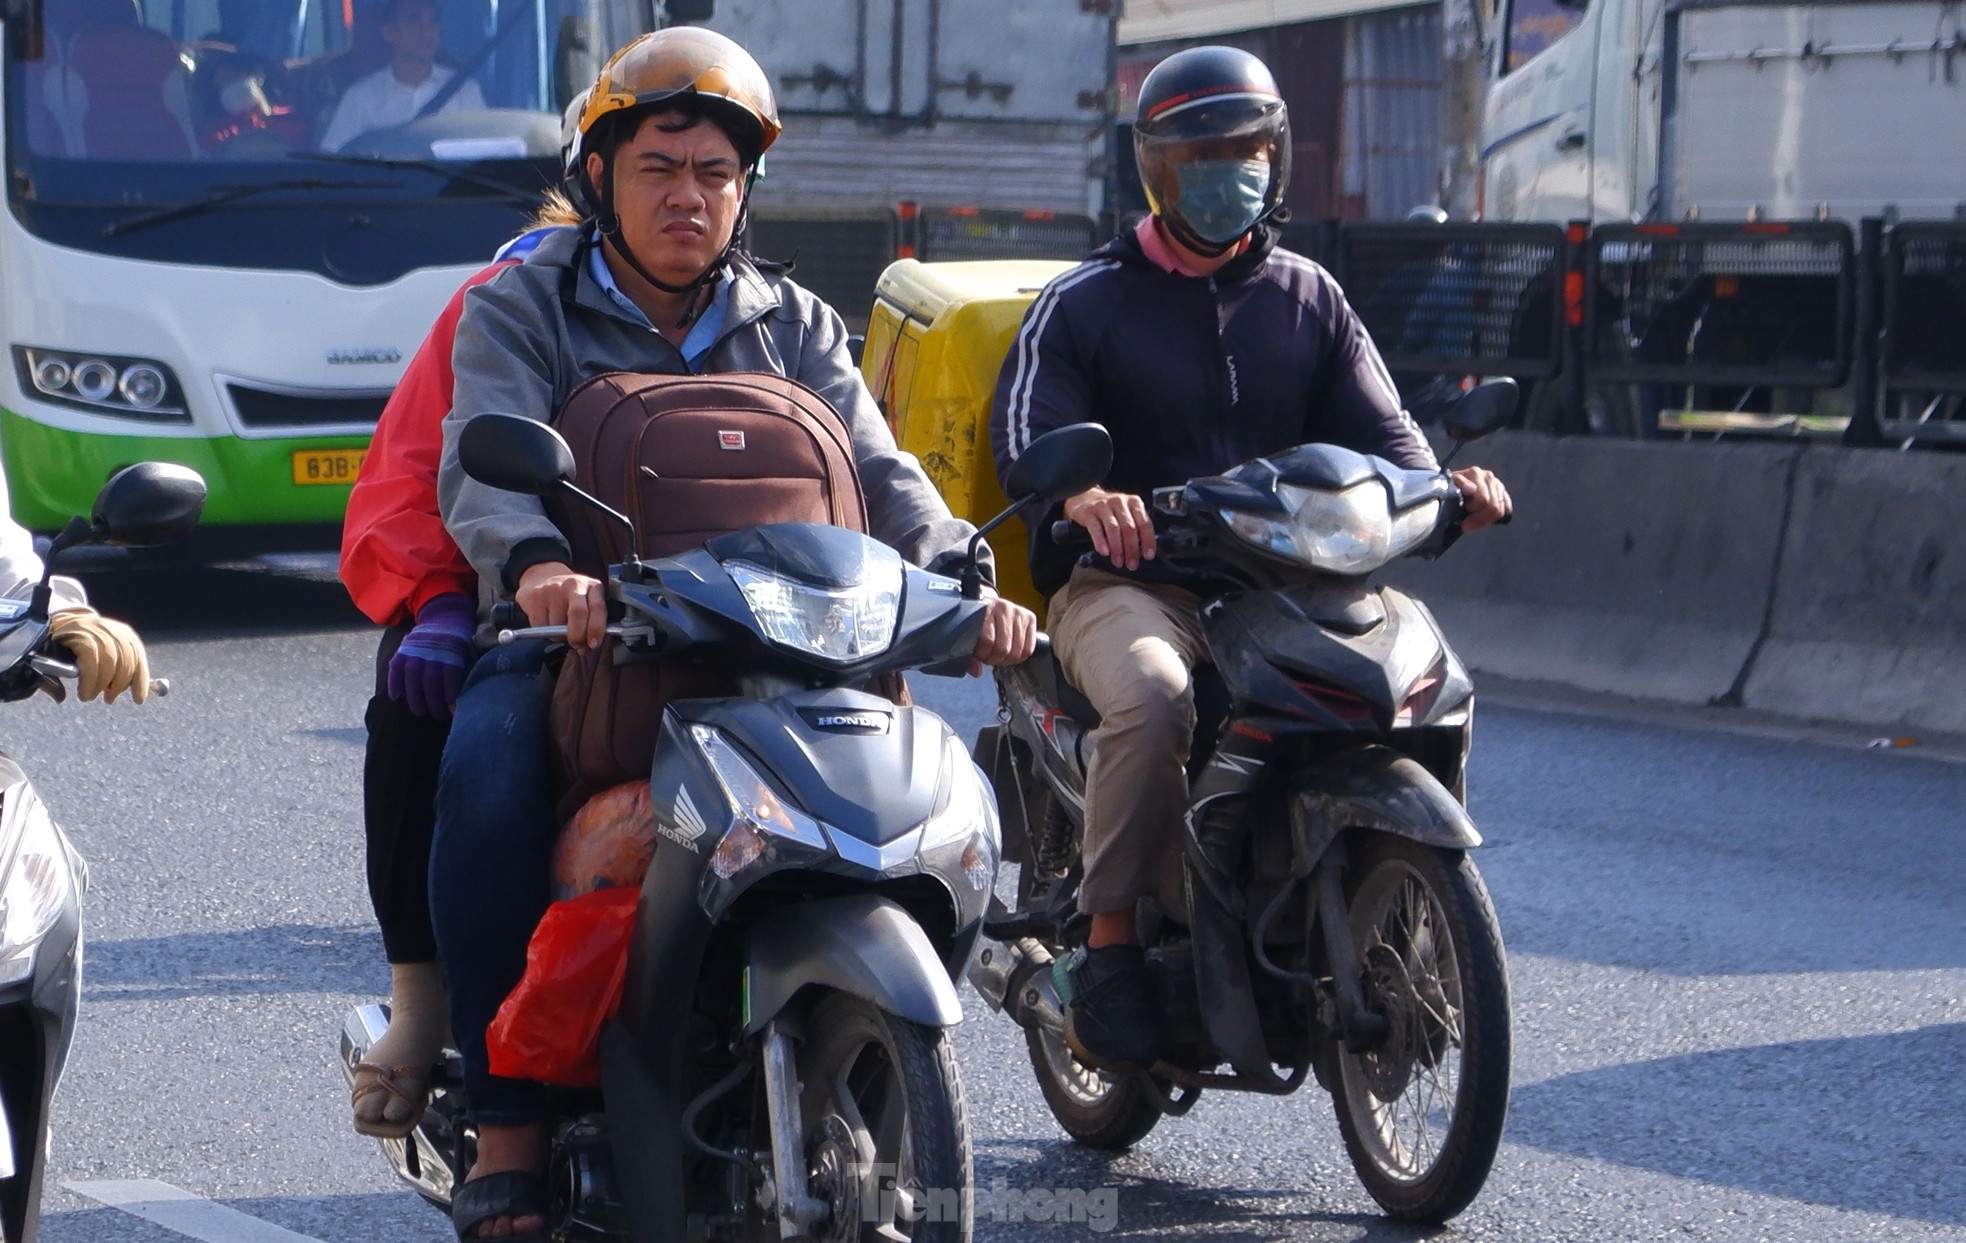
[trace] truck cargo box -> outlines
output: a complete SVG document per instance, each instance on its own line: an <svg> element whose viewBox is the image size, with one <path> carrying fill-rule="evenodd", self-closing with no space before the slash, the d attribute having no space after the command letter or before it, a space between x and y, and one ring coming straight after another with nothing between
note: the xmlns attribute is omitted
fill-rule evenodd
<svg viewBox="0 0 1966 1243"><path fill-rule="evenodd" d="M1966 11L1953 3L1694 4L1673 7L1667 32L1661 219L1857 219L1869 215L1950 220L1966 201L1966 35Z"/></svg>

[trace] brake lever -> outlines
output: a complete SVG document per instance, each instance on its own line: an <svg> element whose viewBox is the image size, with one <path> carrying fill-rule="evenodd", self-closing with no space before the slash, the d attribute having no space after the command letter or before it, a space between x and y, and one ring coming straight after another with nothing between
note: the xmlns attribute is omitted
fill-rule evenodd
<svg viewBox="0 0 1966 1243"><path fill-rule="evenodd" d="M496 639L500 646L522 641L543 640L565 643L568 629L562 624L498 630ZM653 627L626 623L612 623L605 628L605 636L629 642L644 642L653 644L655 633Z"/></svg>
<svg viewBox="0 0 1966 1243"><path fill-rule="evenodd" d="M45 653L35 653L29 657L29 666L41 680L40 689L58 703L65 702L67 694L66 682L80 679L80 670L76 664ZM171 684L165 677L149 680L147 690L149 695L160 697L168 696Z"/></svg>

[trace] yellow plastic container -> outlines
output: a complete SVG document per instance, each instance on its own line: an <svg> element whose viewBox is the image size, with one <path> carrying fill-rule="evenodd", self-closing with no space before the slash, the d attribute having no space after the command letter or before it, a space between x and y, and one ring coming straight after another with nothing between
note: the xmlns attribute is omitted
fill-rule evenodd
<svg viewBox="0 0 1966 1243"><path fill-rule="evenodd" d="M915 454L955 514L980 526L1009 504L998 485L989 432L991 402L998 375L1026 309L1047 282L1073 265L1065 262L1020 260L934 263L905 259L888 266L878 283L862 358L863 376L882 408L901 448ZM997 554L998 589L1004 596L1041 612L1042 600L1028 577L1028 535L1022 521L1014 518L992 533L990 541Z"/></svg>

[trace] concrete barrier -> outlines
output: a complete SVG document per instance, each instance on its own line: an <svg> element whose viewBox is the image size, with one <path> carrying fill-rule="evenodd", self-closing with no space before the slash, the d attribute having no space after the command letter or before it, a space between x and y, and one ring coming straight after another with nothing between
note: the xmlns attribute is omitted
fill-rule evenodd
<svg viewBox="0 0 1966 1243"><path fill-rule="evenodd" d="M1388 579L1413 590L1436 612L1465 661L1475 670L1630 696L1702 704L1738 692L1738 682L1761 635L1774 582L1790 477L1805 449L1799 445L1654 443L1502 434L1467 447L1453 465L1481 464L1499 473L1515 499L1518 513L1512 524L1466 538L1437 562L1402 562Z"/></svg>
<svg viewBox="0 0 1966 1243"><path fill-rule="evenodd" d="M1800 463L1767 637L1745 679L1746 705L1793 716L1862 722L1898 729L1966 733L1966 456L1820 448L1806 453Z"/></svg>
<svg viewBox="0 0 1966 1243"><path fill-rule="evenodd" d="M1386 576L1428 602L1471 669L1635 697L1696 704L1736 704L1793 717L1865 724L1896 730L1966 733L1966 456L1859 450L1804 444L1645 443L1507 434L1471 446L1455 464L1484 464L1502 476L1518 503L1513 524L1469 537L1438 561L1401 563Z"/></svg>

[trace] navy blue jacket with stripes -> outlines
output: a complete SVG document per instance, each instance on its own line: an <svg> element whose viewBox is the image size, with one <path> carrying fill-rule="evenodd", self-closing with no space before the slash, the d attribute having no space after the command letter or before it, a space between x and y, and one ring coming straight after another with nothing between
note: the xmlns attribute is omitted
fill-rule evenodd
<svg viewBox="0 0 1966 1243"><path fill-rule="evenodd" d="M1050 283L1032 303L1000 373L993 401L991 436L1000 481L1031 440L1051 429L1080 421L1100 422L1113 434L1115 462L1104 486L1149 497L1152 489L1223 471L1245 461L1309 441L1339 444L1411 468L1434 468L1436 458L1403 407L1383 361L1334 279L1316 263L1276 246L1276 232L1265 225L1248 251L1208 279L1173 274L1151 262L1129 230ZM1066 581L1078 555L1053 546L1046 533L1056 509L1032 521L1032 579L1047 597ZM1154 581L1179 581L1151 561L1134 575Z"/></svg>

